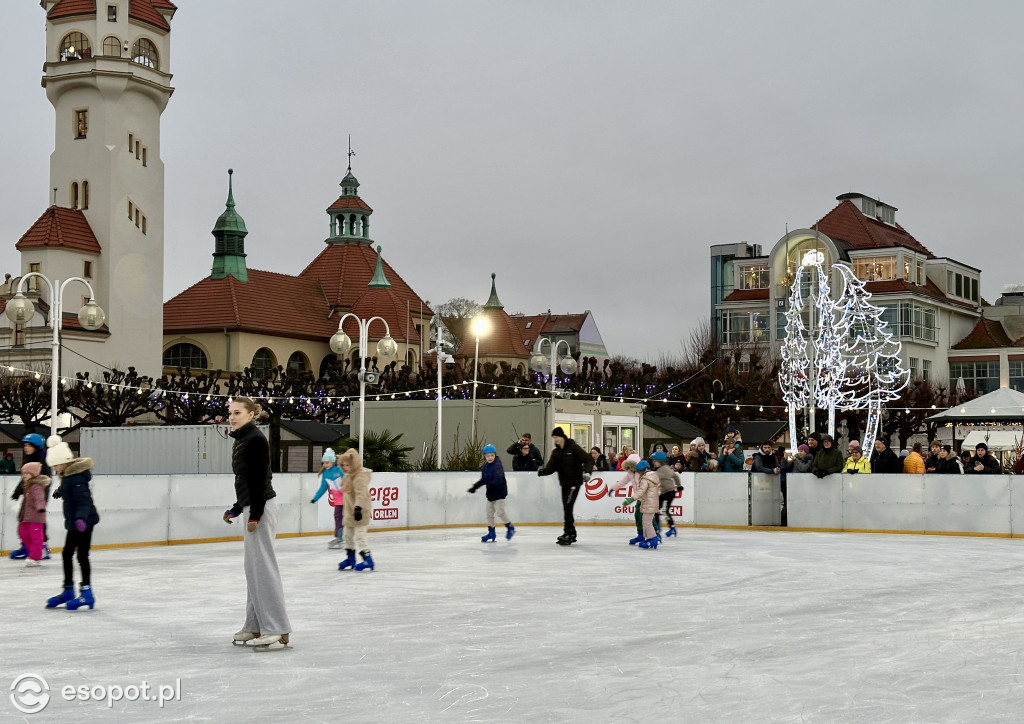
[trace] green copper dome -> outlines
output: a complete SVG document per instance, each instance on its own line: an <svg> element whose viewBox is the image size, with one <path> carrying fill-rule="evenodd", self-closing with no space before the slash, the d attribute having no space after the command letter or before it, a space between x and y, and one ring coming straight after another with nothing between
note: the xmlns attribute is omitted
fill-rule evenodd
<svg viewBox="0 0 1024 724"><path fill-rule="evenodd" d="M229 191L225 210L219 217L213 230L213 233L222 232L231 232L244 235L248 233L243 219L235 210L235 203L233 197L232 178L233 170L229 168Z"/></svg>

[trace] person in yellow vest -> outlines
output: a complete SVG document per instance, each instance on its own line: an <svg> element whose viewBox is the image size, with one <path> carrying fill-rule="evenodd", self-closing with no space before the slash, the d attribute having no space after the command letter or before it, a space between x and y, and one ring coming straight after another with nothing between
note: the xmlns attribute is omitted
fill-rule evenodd
<svg viewBox="0 0 1024 724"><path fill-rule="evenodd" d="M846 461L842 471L843 474L859 473L867 474L871 474L871 466L869 461L863 454L859 446L851 449L850 456Z"/></svg>

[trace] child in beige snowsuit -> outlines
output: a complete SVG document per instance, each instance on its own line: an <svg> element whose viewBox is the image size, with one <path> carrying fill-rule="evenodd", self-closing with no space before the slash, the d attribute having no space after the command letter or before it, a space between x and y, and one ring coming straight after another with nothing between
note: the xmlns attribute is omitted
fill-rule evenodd
<svg viewBox="0 0 1024 724"><path fill-rule="evenodd" d="M645 459L636 464L636 473L641 476L636 488L635 498L642 515L642 521L645 538L639 545L643 548L656 549L658 542L653 523L654 518L659 509L660 487L660 481L656 473L651 469L649 464Z"/></svg>

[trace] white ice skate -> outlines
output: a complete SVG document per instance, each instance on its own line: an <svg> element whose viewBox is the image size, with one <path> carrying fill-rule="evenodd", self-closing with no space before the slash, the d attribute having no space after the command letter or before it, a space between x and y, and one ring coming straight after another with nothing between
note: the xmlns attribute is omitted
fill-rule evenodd
<svg viewBox="0 0 1024 724"><path fill-rule="evenodd" d="M278 648L291 648L289 645L289 634L269 634L247 641L245 645L251 648L255 651L266 651L271 650L272 645Z"/></svg>
<svg viewBox="0 0 1024 724"><path fill-rule="evenodd" d="M238 646L243 646L250 641L259 638L260 636L259 632L250 632L242 630L234 634L232 644Z"/></svg>
<svg viewBox="0 0 1024 724"><path fill-rule="evenodd" d="M343 547L343 543L340 539L334 538L328 542L328 549L339 549Z"/></svg>
<svg viewBox="0 0 1024 724"><path fill-rule="evenodd" d="M30 559L26 561L25 566L27 568L41 567L41 562L38 560L34 560Z"/></svg>

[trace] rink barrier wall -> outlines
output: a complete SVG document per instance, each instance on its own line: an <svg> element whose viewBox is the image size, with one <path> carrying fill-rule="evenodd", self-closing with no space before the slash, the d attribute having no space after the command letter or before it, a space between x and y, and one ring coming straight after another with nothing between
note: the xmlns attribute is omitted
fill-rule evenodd
<svg viewBox="0 0 1024 724"><path fill-rule="evenodd" d="M788 476L788 527L794 530L1024 537L1024 501L1024 476L834 475L821 479L804 474ZM239 521L228 527L221 518L234 499L233 475L219 474L147 475L97 475L92 480L93 497L102 520L92 538L95 547L121 547L240 540ZM471 472L374 473L372 484L374 511L370 530L485 526L485 489L470 495L467 490L480 476ZM772 529L772 512L777 503L778 478L745 473L683 473L683 488L672 505L679 526ZM319 484L314 473L275 474L274 483L279 509L278 535L285 537L332 534L333 514L325 495L316 505L309 503ZM506 473L509 491L507 511L515 525L561 525L560 487L553 477L540 478L535 473ZM578 525L632 525L634 507L623 505L630 488L615 489L620 473L599 473L581 490L575 510ZM21 545L17 535L17 514L20 504L9 499L19 477L0 475L0 550L5 555ZM48 500L49 533L54 549L63 542L61 500Z"/></svg>

